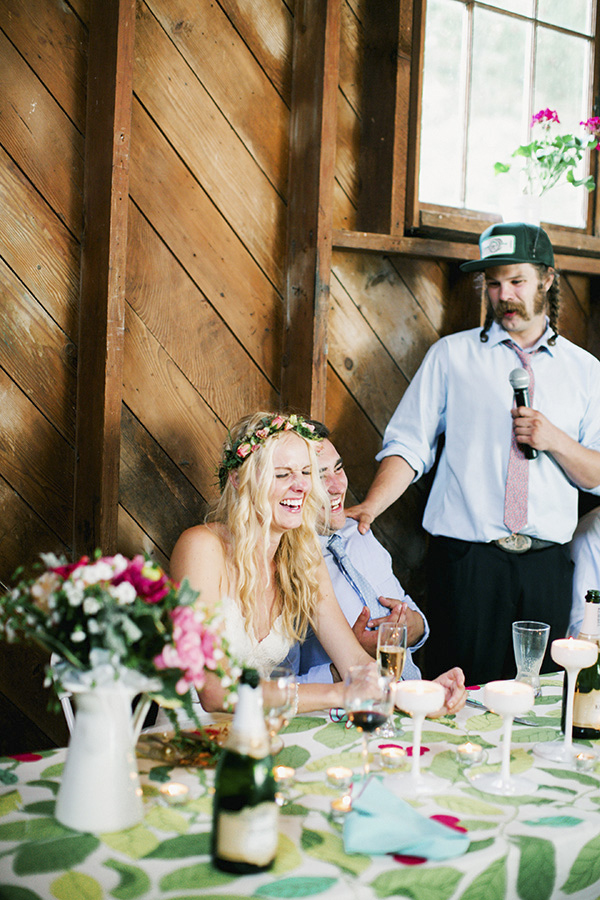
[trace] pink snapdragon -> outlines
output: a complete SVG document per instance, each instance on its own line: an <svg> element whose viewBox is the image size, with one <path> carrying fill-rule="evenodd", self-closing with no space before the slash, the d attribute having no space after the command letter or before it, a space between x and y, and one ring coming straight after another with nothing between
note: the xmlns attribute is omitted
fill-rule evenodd
<svg viewBox="0 0 600 900"><path fill-rule="evenodd" d="M204 684L207 670L216 670L219 658L223 655L218 635L207 627L204 614L190 606L181 606L172 611L171 616L173 623L173 643L166 646L154 662L158 669L179 668L183 671L183 677L177 682L176 691L180 694L186 694L192 684L199 690Z"/></svg>

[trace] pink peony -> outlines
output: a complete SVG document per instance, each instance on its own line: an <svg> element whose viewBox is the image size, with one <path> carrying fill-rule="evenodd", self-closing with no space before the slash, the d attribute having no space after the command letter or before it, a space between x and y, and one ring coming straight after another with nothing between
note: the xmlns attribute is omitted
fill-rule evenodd
<svg viewBox="0 0 600 900"><path fill-rule="evenodd" d="M72 572L81 566L89 565L90 560L88 556L83 556L79 561L72 563L56 567L51 570L64 579L68 579Z"/></svg>

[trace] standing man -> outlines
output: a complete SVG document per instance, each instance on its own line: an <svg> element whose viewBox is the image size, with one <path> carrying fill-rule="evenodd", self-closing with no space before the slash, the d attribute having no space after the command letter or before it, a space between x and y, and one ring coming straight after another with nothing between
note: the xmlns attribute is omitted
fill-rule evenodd
<svg viewBox="0 0 600 900"><path fill-rule="evenodd" d="M489 227L479 238L480 259L462 264L462 270L483 272L482 289L488 305L484 329L473 329L445 337L431 347L385 430L380 467L364 502L348 511L358 521L361 532L433 464L440 436L445 439L422 524L431 536L428 563L430 639L428 645L428 667L444 668L451 660L464 668L468 684L515 675L510 623L517 619L541 620L551 624L550 640L566 635L571 605L572 573L568 544L577 522L577 486L600 495L600 361L558 334L559 289L551 243L542 228L523 223L503 223ZM530 404L511 408L516 395L508 376L520 367L528 374ZM529 460L521 448L537 450Z"/></svg>

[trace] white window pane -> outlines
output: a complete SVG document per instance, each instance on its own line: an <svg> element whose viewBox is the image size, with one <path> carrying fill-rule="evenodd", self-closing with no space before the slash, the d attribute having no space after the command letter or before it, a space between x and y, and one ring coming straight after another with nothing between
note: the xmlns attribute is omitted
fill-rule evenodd
<svg viewBox="0 0 600 900"><path fill-rule="evenodd" d="M421 134L421 150L419 195L420 201L453 206L461 206L464 106L464 63L466 59L466 50L463 46L466 11L464 5L450 0L429 0L427 7Z"/></svg>
<svg viewBox="0 0 600 900"><path fill-rule="evenodd" d="M534 99L534 112L547 107L557 111L560 122L556 127L559 134L571 133L584 137L584 132L579 123L593 114L588 105L590 68L589 45L585 40L540 27L538 31ZM586 223L586 215L588 194L585 189L567 185L563 188L553 188L544 199L543 217L548 221L582 228ZM578 168L575 177L582 178L586 172L589 162L586 158Z"/></svg>
<svg viewBox="0 0 600 900"><path fill-rule="evenodd" d="M520 143L528 117L528 85L530 66L529 62L531 25L525 21L497 14L476 8L473 25L473 53L469 126L466 204L467 208L493 211L498 209L498 196L504 193L508 186L506 176L495 176L494 165L496 161L509 162L513 151Z"/></svg>
<svg viewBox="0 0 600 900"><path fill-rule="evenodd" d="M538 17L540 21L577 31L583 34L591 34L592 16L592 0L539 0Z"/></svg>
<svg viewBox="0 0 600 900"><path fill-rule="evenodd" d="M524 15L531 16L534 14L534 0L486 0L487 5L495 7L501 10L517 13ZM560 0L560 2L564 2L564 0Z"/></svg>

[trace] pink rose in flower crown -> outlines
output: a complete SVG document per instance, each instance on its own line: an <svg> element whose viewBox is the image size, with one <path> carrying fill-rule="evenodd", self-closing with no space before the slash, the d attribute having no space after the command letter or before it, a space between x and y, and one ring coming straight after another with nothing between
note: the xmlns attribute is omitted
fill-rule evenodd
<svg viewBox="0 0 600 900"><path fill-rule="evenodd" d="M130 583L135 590L137 595L145 602L153 604L158 603L167 595L170 589L169 581L164 572L140 555L136 555L129 563L126 568L112 579L112 583L116 586L125 582Z"/></svg>
<svg viewBox="0 0 600 900"><path fill-rule="evenodd" d="M281 427L285 420L283 419L285 418L280 415L278 415L273 417L271 421L271 428L275 428L276 429Z"/></svg>
<svg viewBox="0 0 600 900"><path fill-rule="evenodd" d="M236 451L236 455L242 459L244 459L250 454L252 449L250 444L246 443L239 446Z"/></svg>

